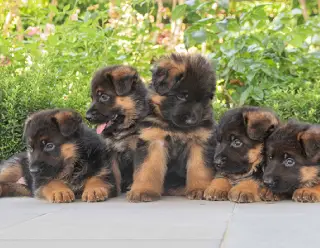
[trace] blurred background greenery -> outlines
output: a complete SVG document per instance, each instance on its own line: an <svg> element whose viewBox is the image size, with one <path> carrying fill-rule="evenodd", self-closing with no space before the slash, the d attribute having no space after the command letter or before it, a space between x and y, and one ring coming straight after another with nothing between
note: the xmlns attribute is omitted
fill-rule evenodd
<svg viewBox="0 0 320 248"><path fill-rule="evenodd" d="M150 65L152 60L172 51L183 52L199 52L209 57L216 67L218 78L217 96L213 104L217 119L226 109L246 104L272 107L285 120L292 117L305 121L320 122L320 0L245 1L237 0L166 0L146 1L138 0L124 1L80 0L76 1L58 0L0 0L0 145L0 160L24 148L21 141L23 122L28 114L42 108L65 107L74 108L84 114L90 101L89 92L89 82L94 71L102 66L114 64L129 64L137 67L146 82L150 80Z"/></svg>

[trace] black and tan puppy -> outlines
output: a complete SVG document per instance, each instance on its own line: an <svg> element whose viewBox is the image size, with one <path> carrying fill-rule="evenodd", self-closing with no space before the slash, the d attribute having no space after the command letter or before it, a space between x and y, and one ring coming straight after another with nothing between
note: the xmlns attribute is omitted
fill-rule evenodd
<svg viewBox="0 0 320 248"><path fill-rule="evenodd" d="M79 197L84 201L94 202L106 200L107 198L116 196L120 190L119 179L112 167L109 155L106 151L106 146L101 138L86 126L82 122L81 116L76 111L65 109L54 109L52 110L44 110L33 114L26 120L24 133L28 150L26 160L24 153L11 160L11 168L7 161L1 174L9 173L12 177L13 172L19 173L19 163L22 167L22 174L14 176L16 180L21 176L25 178L27 187L35 197L42 198L55 203L66 202L70 202ZM13 190L8 188L7 182L15 180L7 178L3 180L6 191L6 195L12 195Z"/></svg>
<svg viewBox="0 0 320 248"><path fill-rule="evenodd" d="M262 170L264 141L279 124L279 120L275 113L267 109L256 107L243 107L227 111L221 119L217 129L217 145L214 158L214 164L219 173L217 177L212 181L205 193L206 200L228 200L241 203L259 201L259 189L262 182Z"/></svg>
<svg viewBox="0 0 320 248"><path fill-rule="evenodd" d="M133 67L121 65L104 67L97 71L94 76L91 83L91 92L92 102L90 107L87 112L86 117L92 123L98 124L97 133L102 135L106 142L109 150L112 154L113 166L120 168L121 184L122 191L125 192L132 183L133 169L133 155L135 151L138 138L139 123L145 116L149 114L150 109L150 105L147 99L147 90L138 73Z"/></svg>
<svg viewBox="0 0 320 248"><path fill-rule="evenodd" d="M213 174L211 166L215 141L213 113L211 105L211 101L215 92L215 75L211 64L203 57L199 55L185 55L173 54L157 61L152 71L151 94L151 99L153 106L153 114L143 120L135 157L135 166L134 179L131 189L127 194L127 199L132 202L144 202L156 200L166 191L173 191L182 188L181 194L185 195L190 199L202 199L204 191L212 180Z"/></svg>
<svg viewBox="0 0 320 248"><path fill-rule="evenodd" d="M274 194L279 194L283 193L291 195L293 200L299 202L320 202L320 126L301 123L294 121L289 121L288 123L281 126L266 140L266 161L263 178L265 184ZM261 198L264 200L269 200L267 194Z"/></svg>
<svg viewBox="0 0 320 248"><path fill-rule="evenodd" d="M31 196L32 179L28 169L28 158L26 152L22 152L13 156L5 161L1 162L0 167L0 197L9 196Z"/></svg>

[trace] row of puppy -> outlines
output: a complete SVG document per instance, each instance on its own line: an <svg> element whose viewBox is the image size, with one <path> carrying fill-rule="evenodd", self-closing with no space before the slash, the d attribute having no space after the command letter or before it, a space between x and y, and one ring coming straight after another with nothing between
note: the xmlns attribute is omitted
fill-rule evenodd
<svg viewBox="0 0 320 248"><path fill-rule="evenodd" d="M246 107L231 109L224 114L218 124L215 123L211 103L215 94L216 84L215 72L209 61L200 55L171 54L156 61L152 70L152 80L147 90L135 68L129 66L119 65L102 68L95 73L91 82L91 94L92 102L86 114L86 120L98 126L95 131L86 126L80 114L70 109L60 109L42 110L31 115L25 122L24 135L27 151L17 154L0 164L0 196L31 196L47 200L54 203L71 202L78 198L88 202L102 201L126 191L128 202L147 202L157 200L163 195L185 196L190 199L225 200L242 203L261 201L274 201L289 197L298 202L320 202L319 168L320 152L320 126L292 121L283 124L272 110L256 107Z"/></svg>

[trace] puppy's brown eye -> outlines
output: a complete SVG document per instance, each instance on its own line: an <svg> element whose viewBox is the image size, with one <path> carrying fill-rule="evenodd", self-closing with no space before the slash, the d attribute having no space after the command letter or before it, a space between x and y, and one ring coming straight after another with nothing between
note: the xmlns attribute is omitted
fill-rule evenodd
<svg viewBox="0 0 320 248"><path fill-rule="evenodd" d="M100 102L107 102L110 98L111 97L105 94L102 94L100 97Z"/></svg>
<svg viewBox="0 0 320 248"><path fill-rule="evenodd" d="M44 146L44 151L49 152L54 150L55 146L53 143L47 143L45 147Z"/></svg>
<svg viewBox="0 0 320 248"><path fill-rule="evenodd" d="M186 93L182 93L184 94L177 94L176 97L177 99L182 101L186 101L188 97L188 94Z"/></svg>
<svg viewBox="0 0 320 248"><path fill-rule="evenodd" d="M287 158L284 162L285 167L291 167L295 165L295 160L292 158Z"/></svg>
<svg viewBox="0 0 320 248"><path fill-rule="evenodd" d="M234 139L231 143L231 146L235 148L237 148L241 147L243 143L238 139Z"/></svg>

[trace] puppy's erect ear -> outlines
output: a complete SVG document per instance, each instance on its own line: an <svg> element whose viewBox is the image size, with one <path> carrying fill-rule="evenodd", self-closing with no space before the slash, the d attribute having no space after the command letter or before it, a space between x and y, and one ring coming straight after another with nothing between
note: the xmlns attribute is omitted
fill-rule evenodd
<svg viewBox="0 0 320 248"><path fill-rule="evenodd" d="M154 68L152 71L152 84L154 89L158 94L163 95L169 92L171 87L170 88L170 84L167 82L168 74L169 74L167 69L165 68Z"/></svg>
<svg viewBox="0 0 320 248"><path fill-rule="evenodd" d="M305 155L310 159L315 160L316 163L320 158L320 126L313 126L308 129L299 133L298 132L297 139L303 147Z"/></svg>
<svg viewBox="0 0 320 248"><path fill-rule="evenodd" d="M138 74L133 68L125 66L124 66L117 68L112 71L105 74L105 77L110 81L111 81L114 86L117 95L122 96L127 95L131 90L133 86L138 80L139 76Z"/></svg>
<svg viewBox="0 0 320 248"><path fill-rule="evenodd" d="M167 94L171 89L174 85L176 85L184 78L186 70L186 63L183 59L178 56L173 56L173 55L169 57L162 57L164 58L158 60L154 65L152 70L152 86L157 93L161 95Z"/></svg>
<svg viewBox="0 0 320 248"><path fill-rule="evenodd" d="M57 124L58 127L60 131L63 136L67 137L73 134L79 129L80 125L82 122L82 118L80 114L74 111L70 110L65 110L57 112L52 118L52 121Z"/></svg>
<svg viewBox="0 0 320 248"><path fill-rule="evenodd" d="M277 116L273 113L268 111L260 110L255 110L249 111L251 110L243 112L243 116L244 124L245 124L248 137L253 140L262 141L271 134L274 130L279 124L280 122Z"/></svg>

